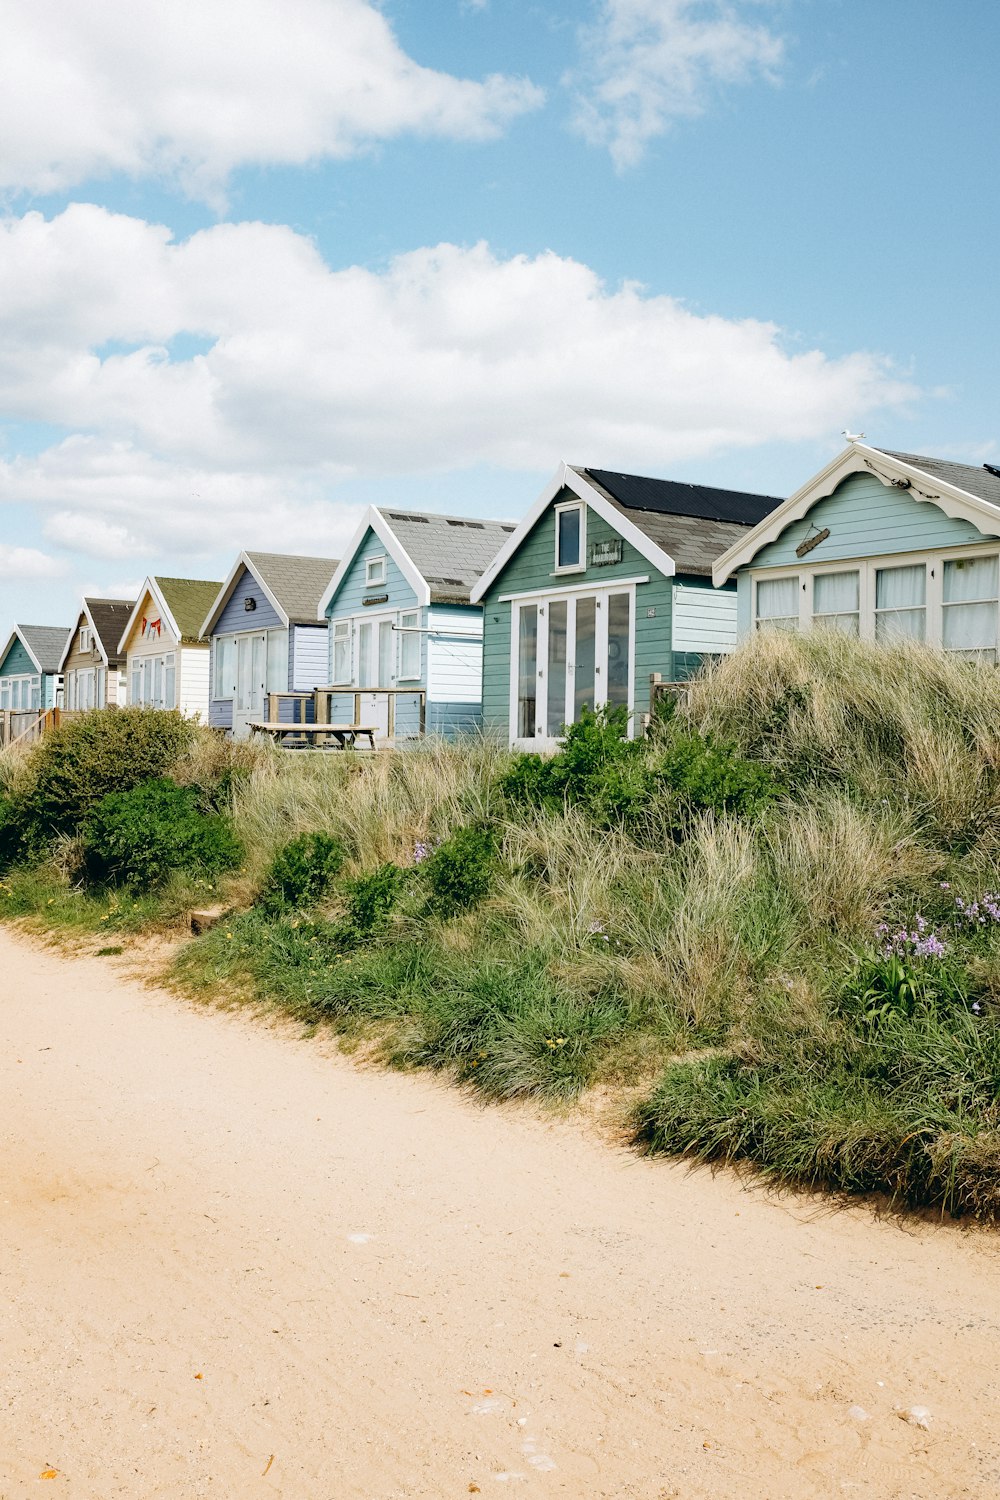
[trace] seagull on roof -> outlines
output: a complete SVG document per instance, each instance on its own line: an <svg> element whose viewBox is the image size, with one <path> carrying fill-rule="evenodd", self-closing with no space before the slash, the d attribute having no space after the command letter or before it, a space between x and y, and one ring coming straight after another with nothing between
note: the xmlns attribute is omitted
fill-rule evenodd
<svg viewBox="0 0 1000 1500"><path fill-rule="evenodd" d="M842 429L842 436L850 443L854 443L864 440L866 436L865 432L857 433L852 433L846 429Z"/></svg>

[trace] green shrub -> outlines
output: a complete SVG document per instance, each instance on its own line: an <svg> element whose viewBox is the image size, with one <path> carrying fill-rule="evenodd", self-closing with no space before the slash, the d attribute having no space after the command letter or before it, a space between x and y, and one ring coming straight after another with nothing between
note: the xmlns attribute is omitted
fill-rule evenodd
<svg viewBox="0 0 1000 1500"><path fill-rule="evenodd" d="M25 818L45 838L56 832L72 832L107 794L126 792L154 778L163 777L190 746L197 728L178 713L137 708L110 708L89 713L50 732L31 753L22 801Z"/></svg>
<svg viewBox="0 0 1000 1500"><path fill-rule="evenodd" d="M459 829L437 847L423 863L422 870L430 888L429 906L440 915L447 917L474 906L487 895L492 881L496 856L496 835L492 829L482 824L473 824Z"/></svg>
<svg viewBox="0 0 1000 1500"><path fill-rule="evenodd" d="M226 816L200 811L196 789L179 787L169 780L157 777L127 791L108 793L88 813L81 828L88 877L93 881L125 884L150 889L162 885L174 869L209 875L236 867L243 851Z"/></svg>
<svg viewBox="0 0 1000 1500"><path fill-rule="evenodd" d="M678 732L667 739L657 760L656 775L659 783L678 793L692 811L748 817L756 816L780 794L781 787L768 767L741 756L731 744L718 743L695 732Z"/></svg>
<svg viewBox="0 0 1000 1500"><path fill-rule="evenodd" d="M340 840L322 832L302 834L288 842L275 856L265 876L258 904L266 909L277 910L283 907L307 907L315 905L327 895L346 858L346 851Z"/></svg>
<svg viewBox="0 0 1000 1500"><path fill-rule="evenodd" d="M9 869L21 859L26 852L26 831L23 805L14 798L0 794L0 874Z"/></svg>
<svg viewBox="0 0 1000 1500"><path fill-rule="evenodd" d="M628 715L624 708L592 710L585 707L579 721L567 727L561 750L548 759L534 754L520 755L500 780L499 789L514 805L544 807L556 811L566 804L589 803L595 786L609 766L634 760L644 752L643 742L627 739Z"/></svg>
<svg viewBox="0 0 1000 1500"><path fill-rule="evenodd" d="M387 862L370 875L355 879L348 887L347 935L359 938L366 938L383 928L399 897L405 873L396 865Z"/></svg>

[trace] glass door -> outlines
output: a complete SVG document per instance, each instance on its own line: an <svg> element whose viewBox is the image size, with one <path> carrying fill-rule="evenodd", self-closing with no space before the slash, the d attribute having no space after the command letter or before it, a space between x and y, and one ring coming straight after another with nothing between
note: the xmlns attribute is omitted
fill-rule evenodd
<svg viewBox="0 0 1000 1500"><path fill-rule="evenodd" d="M513 604L512 638L515 660L512 676L511 743L520 749L556 748L568 724L579 720L585 708L620 707L632 710L633 657L633 598L631 590L584 592Z"/></svg>
<svg viewBox="0 0 1000 1500"><path fill-rule="evenodd" d="M366 617L359 621L357 632L357 666L355 681L360 689L388 689L396 687L394 614L373 617ZM360 695L360 723L373 726L380 738L388 738L390 695L385 692L371 691Z"/></svg>
<svg viewBox="0 0 1000 1500"><path fill-rule="evenodd" d="M265 632L248 635L241 635L236 638L236 695L233 712L233 734L235 738L247 738L251 724L265 720L267 708L266 687L267 638Z"/></svg>

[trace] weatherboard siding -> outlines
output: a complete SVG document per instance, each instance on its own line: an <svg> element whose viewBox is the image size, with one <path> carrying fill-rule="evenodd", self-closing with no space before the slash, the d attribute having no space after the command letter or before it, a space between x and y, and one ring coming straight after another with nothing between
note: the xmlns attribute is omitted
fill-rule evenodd
<svg viewBox="0 0 1000 1500"><path fill-rule="evenodd" d="M293 627L289 667L289 687L295 691L311 691L314 687L327 685L329 680L328 629L326 625Z"/></svg>
<svg viewBox="0 0 1000 1500"><path fill-rule="evenodd" d="M951 518L930 501L918 501L905 491L887 486L871 474L854 474L843 480L832 495L815 503L804 517L788 526L781 536L758 552L750 565L755 569L798 565L802 561L811 566L852 559L980 543L984 536L999 535L1000 531L981 531L968 520ZM806 559L799 560L795 549L809 536L828 528L831 534L809 552ZM930 480L924 487L933 493L933 484Z"/></svg>
<svg viewBox="0 0 1000 1500"><path fill-rule="evenodd" d="M338 619L364 612L364 597L389 594L389 602L380 607L384 610L413 608L416 604L416 597L411 586L375 532L370 528L359 546L337 591L327 608L327 618ZM365 581L365 567L368 559L386 556L386 583L367 585Z"/></svg>
<svg viewBox="0 0 1000 1500"><path fill-rule="evenodd" d="M15 638L0 668L0 675L8 677L31 675L38 676L38 671L25 647L19 638Z"/></svg>
<svg viewBox="0 0 1000 1500"><path fill-rule="evenodd" d="M210 653L207 647L185 646L180 649L177 658L177 687L178 705L182 715L195 718L200 723L208 722L209 716L209 675Z"/></svg>
<svg viewBox="0 0 1000 1500"><path fill-rule="evenodd" d="M674 653L716 654L732 650L736 642L737 620L737 599L735 588L713 589L710 581L675 579L673 594L673 619L672 648Z"/></svg>
<svg viewBox="0 0 1000 1500"><path fill-rule="evenodd" d="M240 575L234 583L231 595L212 631L213 636L237 632L258 631L284 628L285 623L272 606L260 582L248 568L244 567ZM248 611L246 605L248 599L253 599L255 607Z"/></svg>

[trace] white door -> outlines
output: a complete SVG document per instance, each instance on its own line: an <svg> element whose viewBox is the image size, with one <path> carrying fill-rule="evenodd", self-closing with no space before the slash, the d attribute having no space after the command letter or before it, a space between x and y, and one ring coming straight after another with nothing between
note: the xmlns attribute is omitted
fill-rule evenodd
<svg viewBox="0 0 1000 1500"><path fill-rule="evenodd" d="M395 614L360 619L357 628L357 658L355 682L360 689L391 688L396 687L396 636L394 630ZM387 693L360 692L360 722L365 725L373 725L381 738L388 737L390 697Z"/></svg>
<svg viewBox="0 0 1000 1500"><path fill-rule="evenodd" d="M631 588L568 594L513 604L512 617L511 742L515 748L530 750L556 749L567 725L580 719L584 707L623 706L631 712L634 654L634 596Z"/></svg>
<svg viewBox="0 0 1000 1500"><path fill-rule="evenodd" d="M264 721L267 711L266 684L267 656L267 633L238 636L236 643L236 695L233 711L233 738L242 739L248 737L250 723Z"/></svg>

